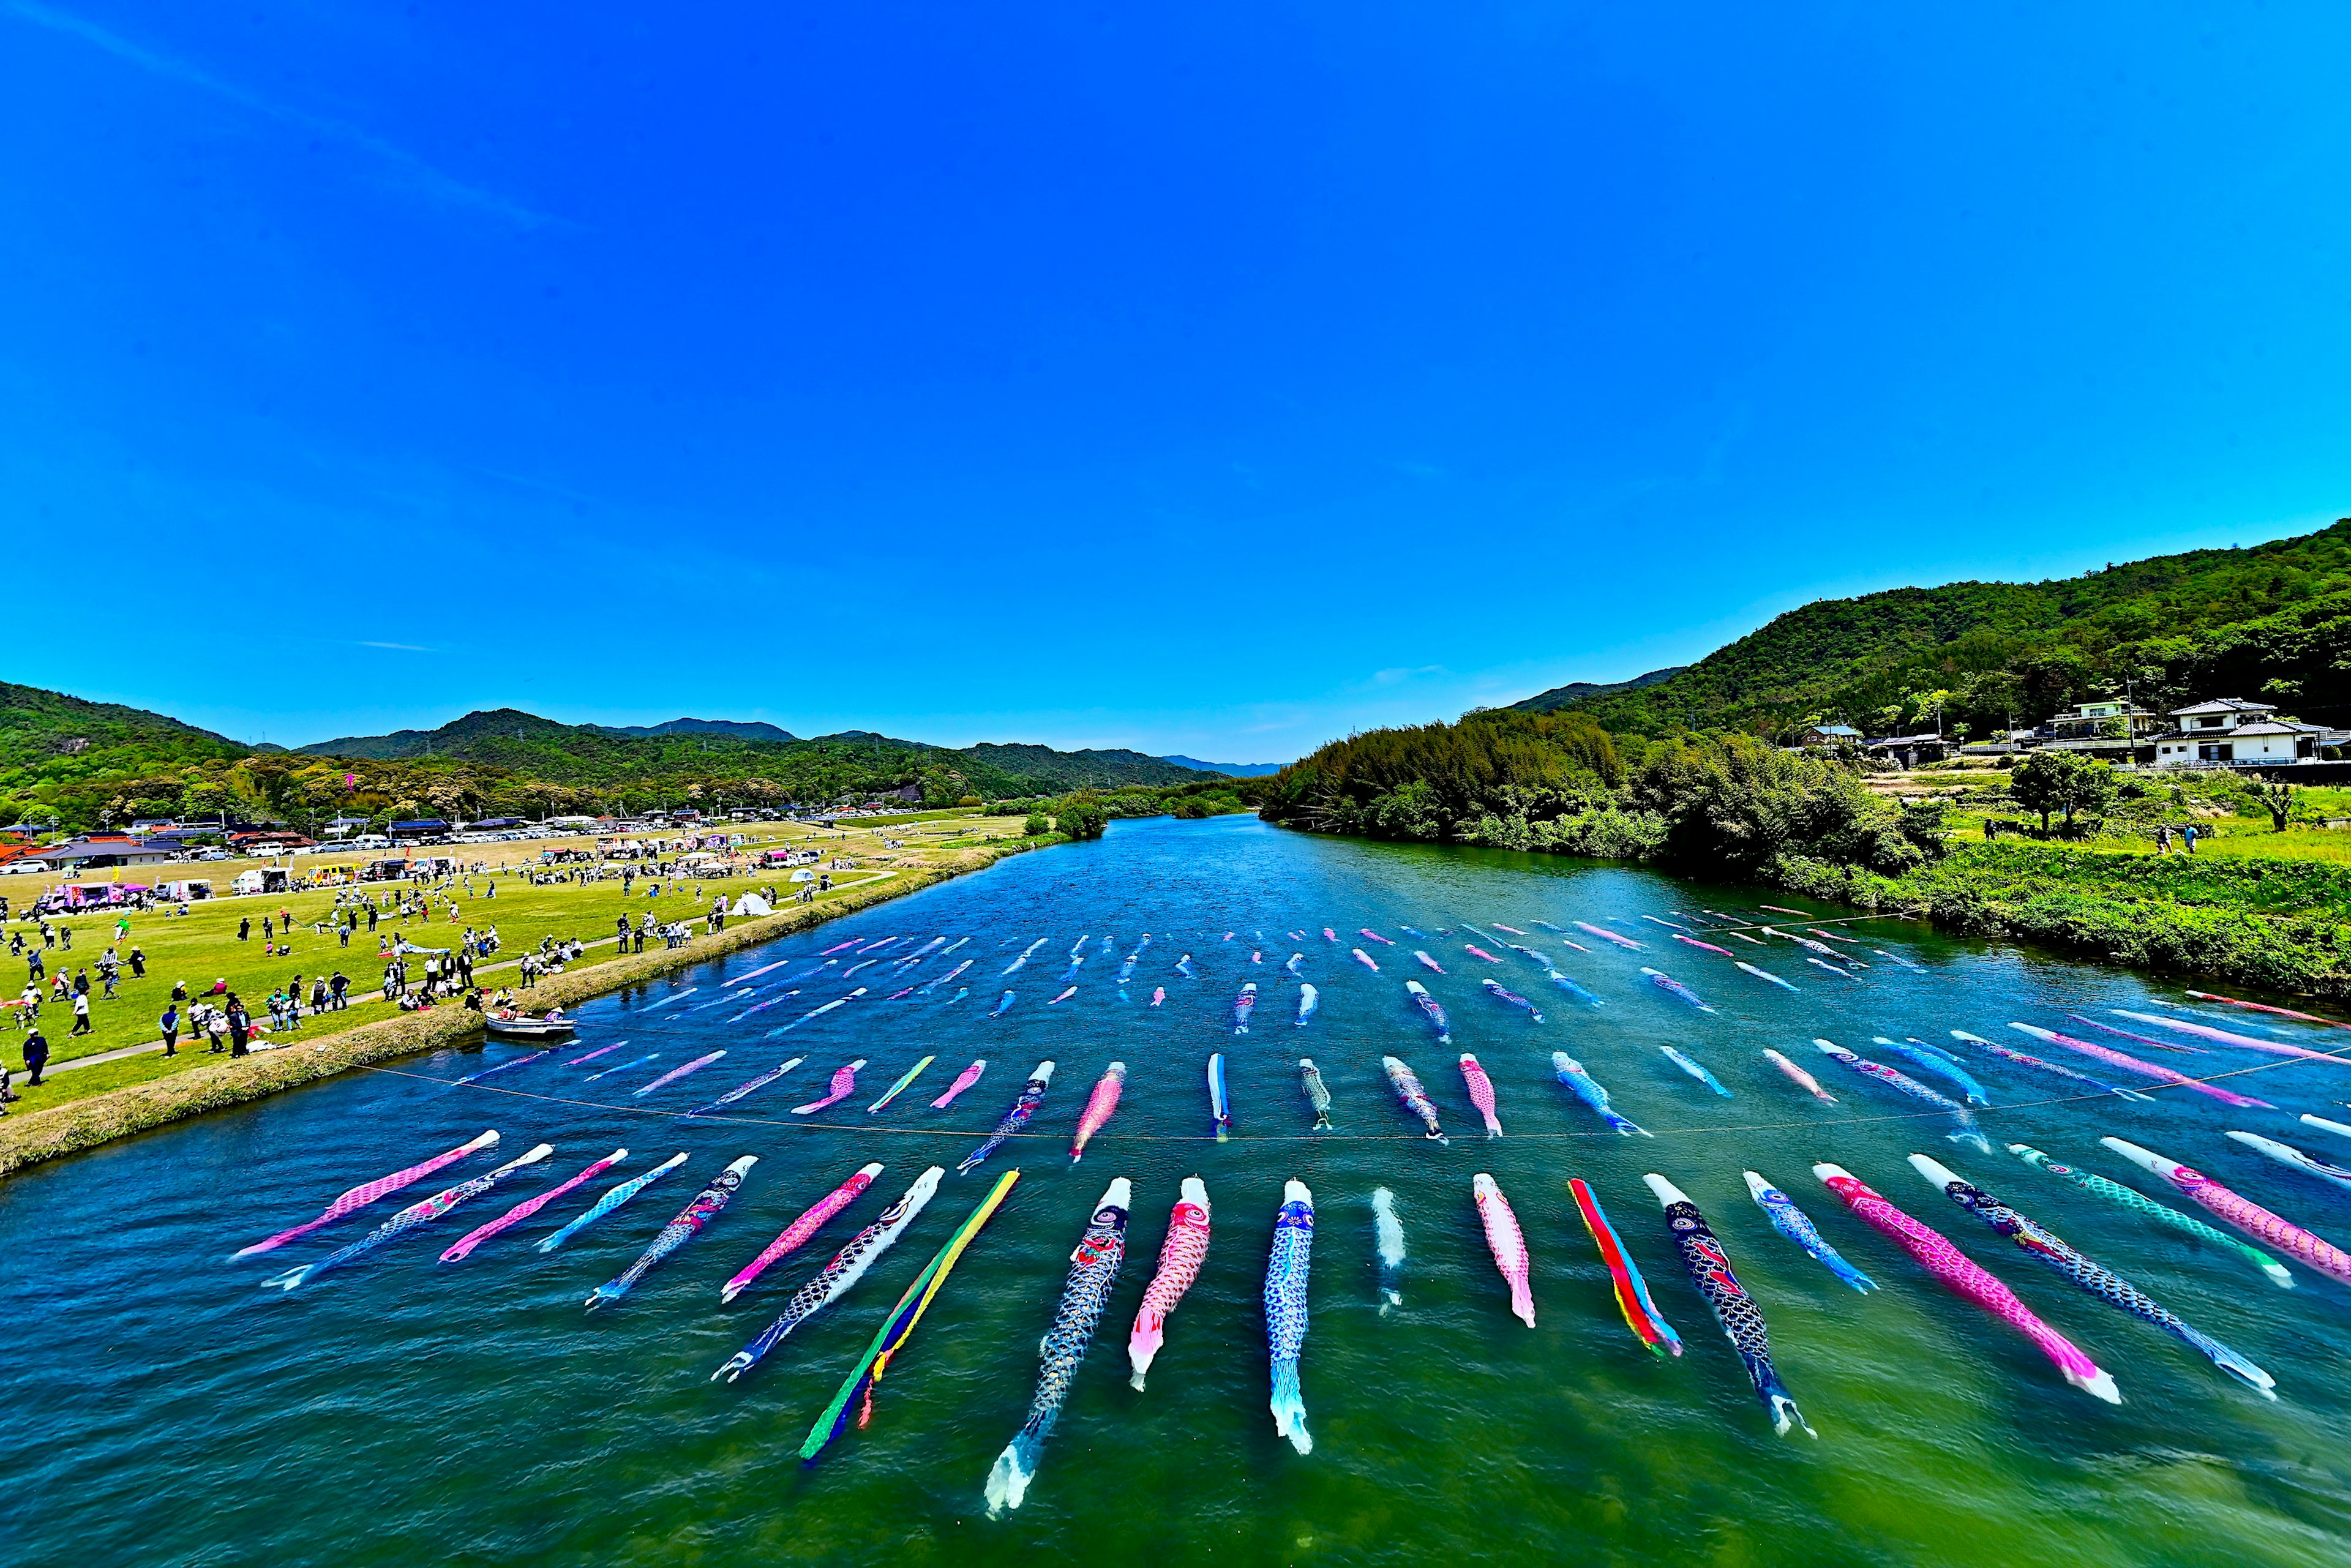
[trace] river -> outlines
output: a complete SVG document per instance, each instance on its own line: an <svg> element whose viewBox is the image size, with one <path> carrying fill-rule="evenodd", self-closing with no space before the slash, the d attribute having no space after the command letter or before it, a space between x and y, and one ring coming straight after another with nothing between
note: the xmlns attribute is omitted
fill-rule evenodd
<svg viewBox="0 0 2351 1568"><path fill-rule="evenodd" d="M1116 823L1103 841L1037 853L582 1009L579 1052L629 1042L590 1067L549 1058L461 1089L443 1082L517 1055L499 1045L363 1071L32 1169L0 1186L0 1299L7 1302L7 1560L16 1564L929 1563L1395 1563L1535 1556L1627 1564L2343 1563L2351 1520L2351 1291L2296 1264L2294 1291L2019 1163L1947 1142L1949 1120L1839 1067L1809 1044L1823 1036L1908 1070L1868 1039L1970 1030L2057 1058L2005 1028L2185 998L2140 977L1886 919L1851 925L1867 968L1833 975L1788 944L1713 939L1799 987L1783 992L1671 936L1702 908L1756 917L1760 894L1591 862L1316 839L1237 819ZM2342 1160L2351 1145L2294 1122L2351 1095L2351 1069L2295 1062L2230 1081L2283 1109L2239 1111L2174 1088L2148 1104L2090 1097L1975 1052L1991 1142L2022 1141L2200 1213L2095 1142L2116 1133L2186 1161L2319 1232L2351 1239L2351 1198L2223 1139L2240 1126ZM991 1521L982 1484L1025 1414L1071 1251L1111 1177L1134 1182L1125 1266L1023 1507ZM1931 1189L1903 1160L1915 1150L2007 1198L2277 1377L2271 1403L2177 1341L2075 1291ZM1839 1162L1990 1270L2118 1381L2119 1407L2070 1387L2030 1342L1943 1289L1813 1178L1815 1161ZM1679 1264L1642 1174L1655 1170L1697 1200L1768 1322L1779 1372L1819 1436L1779 1436ZM1002 1168L1024 1173L878 1387L872 1416L803 1469L795 1450L888 1309ZM1314 1449L1296 1454L1269 1417L1262 1276L1285 1178L1317 1203L1303 1387ZM929 1163L949 1168L936 1198L852 1292L731 1385L709 1375ZM1209 1189L1215 1239L1142 1393L1128 1386L1125 1340L1183 1176ZM289 1292L256 1288L431 1192L544 1140L557 1154L431 1226ZM264 1258L227 1257L362 1182L496 1126L503 1146ZM1655 1358L1629 1333L1565 1184L1590 1181L1687 1354ZM732 1207L615 1304L581 1307L728 1160L760 1156ZM871 1191L730 1306L717 1287L798 1213L870 1159L887 1166ZM897 977L885 963L728 1023L847 937L966 940ZM1470 1199L1476 1173L1495 1175L1528 1235L1537 1327L1514 1320ZM1856 1294L1771 1228L1741 1181L1767 1174L1881 1290ZM624 1143L630 1162L452 1265L434 1259L460 1235ZM600 1190L681 1150L687 1164L552 1255L531 1247ZM1031 1130L967 1176L953 1168L1045 1058L1060 1066ZM1616 1137L1552 1080L1551 1051L1571 1051L1654 1138ZM1066 1139L1110 1061L1128 1065L1123 1103L1073 1169ZM1392 1188L1409 1251L1384 1313L1370 1197ZM1413 1063L1451 1139L1426 1141L1381 1074L1384 1052ZM720 1123L679 1114L797 1052L807 1063ZM788 1113L848 1058L866 1058L855 1094L799 1127ZM1506 1137L1487 1139L1454 1061L1474 1051L1495 1083ZM1212 1141L1202 1067L1227 1053L1235 1134ZM1313 1134L1296 1066L1309 1053L1329 1082L1335 1130ZM1583 1006L1495 939L1535 945L1604 1004ZM1766 1046L1798 1058L1841 1103L1819 1105L1760 1058ZM2186 1012L2264 1037L2332 1048L2339 1033ZM970 958L969 996L885 997ZM1404 996L1421 978L1451 1014L1449 1050ZM1670 1043L1708 1064L1734 1095L1720 1099L1661 1057ZM1696 1013L1641 977L1645 963L1685 981L1718 1012ZM1294 1028L1293 950L1322 998L1311 1026ZM2222 1048L2164 1063L2200 1074L2266 1060ZM937 1061L881 1115L863 1109L923 1053ZM860 983L869 994L777 1039L768 1031ZM633 1088L718 1048L729 1056L648 1097ZM976 1057L987 1072L949 1110L929 1103ZM1543 1024L1479 992L1489 976L1537 1002ZM1230 1029L1244 980L1262 997L1248 1035ZM1076 996L1048 1006L1082 936ZM1639 954L1586 936L1582 920L1642 942ZM587 1074L654 1051L659 1061L590 1084ZM1152 933L1123 999L1114 970ZM743 1000L726 983L780 960Z"/></svg>

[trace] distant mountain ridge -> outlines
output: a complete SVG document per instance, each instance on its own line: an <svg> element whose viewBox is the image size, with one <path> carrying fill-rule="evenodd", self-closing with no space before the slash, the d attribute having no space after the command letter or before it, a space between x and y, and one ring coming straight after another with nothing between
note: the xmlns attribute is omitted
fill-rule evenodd
<svg viewBox="0 0 2351 1568"><path fill-rule="evenodd" d="M1168 755L1157 759L1182 768L1238 778L1265 777L1278 773L1284 765L1277 763L1251 764L1213 763L1180 755Z"/></svg>
<svg viewBox="0 0 2351 1568"><path fill-rule="evenodd" d="M1509 706L1514 711L1550 712L1585 699L1643 689L1664 683L1682 674L1689 666L1671 666L1654 671L1620 682L1603 684L1578 682L1550 689Z"/></svg>
<svg viewBox="0 0 2351 1568"><path fill-rule="evenodd" d="M596 726L589 727L615 737L639 738L685 733L725 735L742 739L786 742L798 738L792 733L768 723L754 721L734 721L682 717L649 727L625 727Z"/></svg>

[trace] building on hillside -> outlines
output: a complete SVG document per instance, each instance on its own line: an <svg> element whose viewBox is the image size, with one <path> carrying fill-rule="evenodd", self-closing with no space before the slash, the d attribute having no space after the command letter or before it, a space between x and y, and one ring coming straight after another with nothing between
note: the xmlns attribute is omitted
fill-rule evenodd
<svg viewBox="0 0 2351 1568"><path fill-rule="evenodd" d="M1941 761L1956 745L1947 737L1932 732L1871 738L1860 742L1863 750L1872 757L1906 768L1916 768L1923 762Z"/></svg>
<svg viewBox="0 0 2351 1568"><path fill-rule="evenodd" d="M2320 760L2330 732L2324 727L2276 716L2276 705L2220 697L2170 711L2176 728L2156 738L2154 763L2160 768L2256 768L2287 766Z"/></svg>
<svg viewBox="0 0 2351 1568"><path fill-rule="evenodd" d="M1864 738L1859 731L1850 727L1838 724L1809 724L1799 730L1796 739L1797 747L1831 747L1860 744Z"/></svg>
<svg viewBox="0 0 2351 1568"><path fill-rule="evenodd" d="M2117 698L2082 703L2055 716L2033 732L2033 745L2041 749L2075 753L2119 766L2131 767L2157 760L2157 737L2168 727L2162 716Z"/></svg>

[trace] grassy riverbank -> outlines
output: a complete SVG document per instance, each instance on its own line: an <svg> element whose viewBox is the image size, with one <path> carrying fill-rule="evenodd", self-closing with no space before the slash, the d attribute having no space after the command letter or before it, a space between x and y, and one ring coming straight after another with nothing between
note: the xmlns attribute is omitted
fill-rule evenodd
<svg viewBox="0 0 2351 1568"><path fill-rule="evenodd" d="M27 1163L372 1062L445 1044L478 1030L478 1018L453 1006L411 1015L379 1001L308 1019L279 1047L237 1061L183 1045L178 1057L162 1058L152 1025L180 971L152 961L145 981L124 980L120 1001L92 1004L100 1029L73 1044L78 1058L55 1060L42 1086L26 1090L0 1124L0 1175ZM833 919L1031 848L1063 841L1057 836L1031 839L1008 831L1002 819L927 823L921 836L895 829L901 849L876 852L879 835L865 832L825 844L856 860L860 870L834 873L844 883L808 905L787 904L771 916L730 922L721 934L698 936L684 947L620 956L609 941L615 910L653 910L657 921L693 918L708 905L694 902L691 884L648 900L643 883L624 906L618 882L533 885L508 874L496 898L460 899L459 925L496 922L507 945L498 962L510 961L544 934L602 940L584 959L528 994L532 1007L563 1006ZM224 972L260 1015L258 998L298 967L306 976L360 949L362 936L349 951L299 923L313 906L330 906L332 894L314 893L278 898L223 901L187 916L134 917L131 939L150 953L202 954L203 985ZM277 959L260 958L259 915L282 904L296 910L295 954ZM74 959L94 958L105 946L96 922L78 921ZM444 946L449 927L438 915L431 925L413 924L406 934L420 946ZM365 943L363 983L372 991L382 969L372 942ZM65 1062L134 1045L147 1048L96 1064L61 1069ZM737 877L705 884L735 894L768 879ZM511 980L509 967L476 969L485 986ZM246 913L256 922L251 940L237 942L235 926ZM18 1035L6 1045L12 1067L20 1061ZM43 1010L47 1025L64 1010L52 1003Z"/></svg>

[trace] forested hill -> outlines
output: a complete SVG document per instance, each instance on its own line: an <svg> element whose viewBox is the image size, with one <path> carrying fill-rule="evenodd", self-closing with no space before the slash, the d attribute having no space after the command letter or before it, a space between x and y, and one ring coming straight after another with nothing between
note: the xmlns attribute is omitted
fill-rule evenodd
<svg viewBox="0 0 2351 1568"><path fill-rule="evenodd" d="M2040 721L2072 703L2130 688L2144 707L2175 706L2204 696L2268 697L2314 721L2350 722L2351 667L2351 518L2314 534L2249 548L2199 550L2108 567L2076 578L2026 584L1972 582L1896 590L1802 606L1677 673L1561 696L1569 687L1515 705L1521 709L1583 711L1613 733L1656 736L1676 729L1732 728L1774 736L1817 718L1878 733L1931 721L1938 692L1946 727L1961 723L1973 734Z"/></svg>
<svg viewBox="0 0 2351 1568"><path fill-rule="evenodd" d="M36 768L57 758L78 758L83 767L136 765L155 756L243 756L251 748L167 716L121 705L97 703L39 688L0 683L0 768Z"/></svg>

